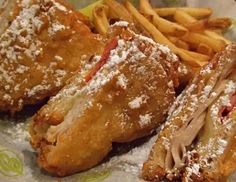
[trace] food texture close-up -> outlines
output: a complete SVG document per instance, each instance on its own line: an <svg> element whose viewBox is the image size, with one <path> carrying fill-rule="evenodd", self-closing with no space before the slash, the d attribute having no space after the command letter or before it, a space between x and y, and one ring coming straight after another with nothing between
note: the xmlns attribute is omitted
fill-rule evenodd
<svg viewBox="0 0 236 182"><path fill-rule="evenodd" d="M76 0L0 0L0 175L0 182L24 181L29 182L58 182L121 182L160 182L164 181L177 182L232 182L236 180L236 2L232 0L223 1L217 0L202 1L198 0L96 0L89 1Z"/></svg>

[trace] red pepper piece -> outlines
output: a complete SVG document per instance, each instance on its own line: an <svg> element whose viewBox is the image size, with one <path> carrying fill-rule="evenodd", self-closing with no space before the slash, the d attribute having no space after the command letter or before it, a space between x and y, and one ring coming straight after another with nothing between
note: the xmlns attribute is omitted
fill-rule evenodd
<svg viewBox="0 0 236 182"><path fill-rule="evenodd" d="M101 57L97 64L95 66L89 73L85 78L85 82L86 82L90 81L93 77L101 68L107 61L109 57L111 51L117 47L118 46L118 42L117 38L112 39L108 44L107 44Z"/></svg>
<svg viewBox="0 0 236 182"><path fill-rule="evenodd" d="M223 117L227 117L229 114L233 109L236 105L236 93L234 94L233 95L230 100L230 106L226 106L221 109L220 112L220 116Z"/></svg>

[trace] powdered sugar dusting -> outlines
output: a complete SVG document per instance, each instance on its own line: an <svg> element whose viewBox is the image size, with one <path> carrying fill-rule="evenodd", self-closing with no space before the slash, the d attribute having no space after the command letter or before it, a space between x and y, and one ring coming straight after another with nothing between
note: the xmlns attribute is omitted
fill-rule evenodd
<svg viewBox="0 0 236 182"><path fill-rule="evenodd" d="M229 81L228 82L225 87L224 92L217 101L217 102L212 105L210 109L211 117L213 120L215 124L217 121L221 123L221 118L219 116L220 113L220 109L224 107L231 106L230 99L233 93L234 94L236 90L236 82L235 82L231 80Z"/></svg>
<svg viewBox="0 0 236 182"><path fill-rule="evenodd" d="M190 179L192 175L195 177L193 181L202 175L206 171L207 174L211 170L215 170L219 157L223 154L228 143L229 138L233 136L232 123L232 118L222 122L221 118L218 116L223 106L230 106L230 98L235 92L235 86L232 81L227 81L232 77L228 74L233 73L232 68L235 64L235 45L231 44L223 51L217 54L217 55L213 60L214 63L210 63L202 68L183 92L179 95L169 111L167 121L161 130L155 147L160 151L167 148L170 149L172 144L172 138L177 134L181 133L190 122L196 121L202 113L206 112L206 118L204 119L205 127L197 138L196 143L192 142L189 147L191 151L187 152L182 161L184 164L177 168L173 168L169 171L165 166L163 170L168 170L167 175L160 174L161 177L181 177L180 173L184 167L187 182ZM176 156L181 154L172 150L169 151L174 159L174 165L179 165L180 162ZM154 159L150 159L153 163L163 159L158 158L158 155L153 155ZM213 116L219 120L221 122L216 122L213 117ZM152 166L156 171L156 166ZM164 162L170 162L168 159ZM159 167L163 165L162 161ZM167 158L171 156L164 156ZM184 148L184 154L186 148ZM188 155L191 156L189 159Z"/></svg>
<svg viewBox="0 0 236 182"><path fill-rule="evenodd" d="M52 99L53 100L59 99L65 96L77 95L85 89L91 94L97 91L101 87L118 75L118 78L116 84L124 89L126 89L127 80L125 78L121 73L121 76L119 72L116 68L119 64L123 63L127 58L129 58L127 63L132 62L134 63L147 57L145 55L141 50L140 52L139 46L146 43L151 45L149 51L151 51L150 59L155 65L157 60L161 59L161 53L167 54L167 61L178 61L177 57L166 47L155 42L151 39L141 35L135 33L127 28L133 34L134 38L133 40L127 40L119 39L117 48L111 51L109 58L106 63L102 68L102 69L98 71L91 81L86 85L86 88L82 88L82 90L78 89L77 91L71 91L73 87L65 89ZM140 66L137 70L140 74L144 74L145 68ZM131 66L130 65L130 69L137 68ZM107 69L109 71L107 74Z"/></svg>
<svg viewBox="0 0 236 182"><path fill-rule="evenodd" d="M139 118L139 123L141 127L143 127L147 125L151 122L152 117L151 114L147 114L143 115L140 115Z"/></svg>
<svg viewBox="0 0 236 182"><path fill-rule="evenodd" d="M101 102L94 104L87 101L92 100L101 94L104 89L111 87L118 90L109 89L109 94L104 96L104 100L110 104L113 98L118 97L124 94L124 99L128 102L127 106L114 110L114 117L119 118L120 123L120 127L127 127L127 122L130 122L131 117L129 113L135 113L134 109L141 108L142 105L147 102L149 93L147 90L143 89L139 96L137 92L133 98L131 97L124 90L124 92L117 88L117 85L125 88L129 82L128 78L131 78L133 85L136 75L141 82L148 83L157 89L158 87L158 81L154 81L158 78L162 79L166 84L164 90L175 89L170 87L174 85L170 84L168 88L167 79L167 76L162 64L157 61L165 59L164 52L160 49L158 44L144 41L139 35L133 34L131 38L127 40L127 38L123 39L122 36L116 38L118 45L112 50L110 50L109 55L102 67L98 69L88 82L85 78L81 85L79 77L75 78L75 82L72 87L69 86L64 89L51 100L53 102L59 99L63 99L62 103L66 100L73 105L67 114L64 121L60 125L56 125L57 129L52 126L52 130L47 132L48 136L56 137L58 132L66 130L74 120L75 116L77 118L81 116L86 112L88 108L92 107L95 109L102 110L105 104ZM147 112L136 116L135 120L130 123L133 125L135 121L140 127L140 128L149 126L153 118L157 116L151 112ZM137 74L138 67L143 66L150 69L145 73L150 76L143 77ZM168 93L163 93L163 107L168 107L169 103L168 104L169 96L172 98L175 96ZM129 71L130 75L126 78L124 74L127 74L127 70ZM85 76L90 74L89 70ZM97 104L102 105L98 108ZM110 125L106 122L106 126ZM82 103L84 102L88 102L87 104ZM145 86L139 85L143 88ZM148 84L145 88L149 87ZM113 107L116 107L115 103ZM161 107L161 112L163 112Z"/></svg>
<svg viewBox="0 0 236 182"><path fill-rule="evenodd" d="M196 146L196 150L194 150L188 153L189 156L196 156L195 152L199 158L195 162L188 159L190 163L186 170L187 172L187 177L189 180L194 173L197 164L198 174L200 174L200 167L201 171L207 169L215 170L219 157L224 153L230 139L234 131L232 129L232 125L236 126L234 122L231 118L227 118L226 120L222 121L221 114L220 116L221 109L225 107L230 106L230 98L235 92L235 82L231 80L226 83L224 90L214 103L207 109L210 114L210 118L206 118L206 126L210 125L211 128L206 128L205 134L204 132L203 135L208 135L208 141L199 141ZM206 130L211 130L210 132Z"/></svg>
<svg viewBox="0 0 236 182"><path fill-rule="evenodd" d="M107 62L100 71L98 71L94 78L94 79L91 80L86 88L86 91L87 89L89 93L96 92L100 87L104 85L109 81L116 75L120 73L119 72L116 68L117 66L118 65L125 60L130 53L134 51L138 51L138 49L136 46L136 45L131 46L127 51L121 51L124 50L125 46L124 40L120 39L119 38L117 48L113 50L110 52L110 56L107 61ZM104 68L106 70L110 70L108 74L104 74L103 72ZM121 52L121 54L118 53Z"/></svg>
<svg viewBox="0 0 236 182"><path fill-rule="evenodd" d="M147 159L152 145L154 144L157 137L155 136L154 136L145 143L140 146L134 148L130 151L128 153L122 154L122 155L118 157L113 157L110 162L109 160L108 166L113 165L119 160L121 163L121 165L119 165L119 169L120 168L126 172L127 172L131 173L135 175L139 175L142 168L143 164Z"/></svg>
<svg viewBox="0 0 236 182"><path fill-rule="evenodd" d="M223 91L227 94L233 93L236 89L236 82L232 81L231 79L226 86L225 91Z"/></svg>
<svg viewBox="0 0 236 182"><path fill-rule="evenodd" d="M56 0L51 0L56 8L61 11L67 12L67 8L63 5L58 2L54 1Z"/></svg>
<svg viewBox="0 0 236 182"><path fill-rule="evenodd" d="M50 36L54 35L56 32L61 31L66 29L66 27L58 22L54 22L51 24L53 25L48 28L48 32Z"/></svg>
<svg viewBox="0 0 236 182"><path fill-rule="evenodd" d="M12 23L6 31L2 34L0 38L1 40L0 48L1 58L3 58L5 53L7 59L8 59L12 61L16 61L18 57L19 56L20 56L22 51L23 51L27 54L26 55L32 58L35 58L35 52L34 52L40 45L41 44L39 40L33 40L33 38L36 34L35 33L37 29L37 26L32 22L34 22L36 18L36 14L39 10L40 6L38 5L33 5L28 8L24 8ZM19 45L15 46L11 46L12 42L19 40L24 46ZM25 31L27 32L27 36L23 37L21 34ZM28 47L30 48L25 48L25 46ZM41 21L39 20L37 19L37 21Z"/></svg>
<svg viewBox="0 0 236 182"><path fill-rule="evenodd" d="M217 151L216 152L217 155L223 154L224 150L227 145L227 141L223 139L219 139L218 141L219 147Z"/></svg>
<svg viewBox="0 0 236 182"><path fill-rule="evenodd" d="M144 95L140 95L142 96L137 97L128 103L128 106L132 109L137 109L141 107L141 105L147 103L147 101L148 97Z"/></svg>
<svg viewBox="0 0 236 182"><path fill-rule="evenodd" d="M41 36L40 32L46 27L50 37L59 31L63 31L68 28L61 22L60 17L56 17L54 13L61 11L65 14L67 14L67 8L55 0L51 1L45 0L41 1L37 0L23 0L16 3L19 10L19 13L0 37L0 81L6 86L1 91L1 93L5 93L3 98L4 102L21 109L23 96L25 98L32 97L36 94L56 87L60 87L64 84L64 80L67 75L64 70L58 68L59 62L63 60L63 58L55 54L55 59L51 60L50 65L46 65L37 59L45 52L44 47L48 43L45 38ZM41 75L42 79L41 82L34 82L28 79L32 77L31 72ZM15 98L20 92L22 93L21 98ZM49 62L47 59L45 62ZM22 81L18 80L22 78Z"/></svg>
<svg viewBox="0 0 236 182"><path fill-rule="evenodd" d="M186 177L185 175L186 179L186 180L191 179L192 174L193 175L195 175L199 176L200 174L200 165L195 163L194 163L190 166L186 167Z"/></svg>
<svg viewBox="0 0 236 182"><path fill-rule="evenodd" d="M11 136L13 136L11 137L15 139L14 140L13 142L18 143L16 142L21 142L28 141L30 136L29 135L27 128L28 126L24 123L17 123L13 126L15 127L9 128L6 130L4 132Z"/></svg>
<svg viewBox="0 0 236 182"><path fill-rule="evenodd" d="M130 24L126 21L119 21L117 22L116 22L112 25L110 26L112 27L117 26L126 27Z"/></svg>
<svg viewBox="0 0 236 182"><path fill-rule="evenodd" d="M128 81L124 74L122 74L118 76L118 79L116 83L118 87L119 86L124 89L128 89L127 88Z"/></svg>

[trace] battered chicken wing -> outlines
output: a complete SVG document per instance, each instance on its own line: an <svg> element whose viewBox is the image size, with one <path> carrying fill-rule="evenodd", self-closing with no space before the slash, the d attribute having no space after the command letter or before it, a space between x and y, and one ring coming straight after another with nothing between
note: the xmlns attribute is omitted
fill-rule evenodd
<svg viewBox="0 0 236 182"><path fill-rule="evenodd" d="M101 57L97 56L94 65L87 65L83 72L74 77L67 85L40 110L31 123L30 129L32 146L38 151L38 164L48 172L62 176L70 174L90 168L102 161L112 148L112 142L127 142L150 134L164 120L169 107L175 98L174 85L172 80L165 70L163 66L167 67L178 61L177 57L166 47L155 43L152 39L136 34L128 28L120 28L120 36L113 36L107 44Z"/></svg>
<svg viewBox="0 0 236 182"><path fill-rule="evenodd" d="M4 27L0 39L0 111L9 111L13 112L21 110L24 105L29 104L34 104L58 92L65 84L66 80L72 76L95 54L99 54L103 49L104 44L100 37L91 33L89 28L84 24L88 22L84 16L75 11L62 0L22 0L15 4L8 18L8 26ZM10 8L5 9L9 11ZM13 6L11 2L11 7Z"/></svg>
<svg viewBox="0 0 236 182"><path fill-rule="evenodd" d="M209 64L202 68L189 85L177 99L171 108L168 115L167 121L159 134L156 142L152 149L147 162L144 164L142 174L143 178L150 181L160 181L164 179L188 181L220 181L236 169L236 165L231 163L231 167L227 167L227 163L233 158L233 153L226 154L226 151L232 150L234 146L232 142L235 135L236 122L235 117L235 98L236 86L234 69L236 65L236 44L230 44L223 51L218 53Z"/></svg>

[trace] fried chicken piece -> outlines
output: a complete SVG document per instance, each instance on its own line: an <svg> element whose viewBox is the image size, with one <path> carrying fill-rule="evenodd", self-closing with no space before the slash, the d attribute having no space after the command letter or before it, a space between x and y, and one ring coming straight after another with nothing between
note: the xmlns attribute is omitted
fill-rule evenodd
<svg viewBox="0 0 236 182"><path fill-rule="evenodd" d="M46 98L55 94L65 85L66 80L75 74L94 54L98 54L102 52L104 44L100 37L91 33L87 25L84 25L89 21L82 15L75 11L62 0L28 0L30 1L22 0L14 5L11 16L9 18L9 26L6 27L0 37L0 111L9 111L13 112L21 110L24 105L29 104L34 104L41 101Z"/></svg>
<svg viewBox="0 0 236 182"><path fill-rule="evenodd" d="M112 148L112 142L127 142L150 134L164 120L169 107L175 98L174 85L162 65L165 61L171 63L178 61L177 57L166 47L158 44L146 37L136 34L130 30L122 28L119 36L113 37L107 45L101 57L95 65L85 66L93 68L84 71L72 79L70 83L66 86L40 110L31 123L30 129L32 146L38 151L38 164L48 172L62 176L67 175L90 168L102 161Z"/></svg>
<svg viewBox="0 0 236 182"><path fill-rule="evenodd" d="M148 159L144 164L142 172L143 178L150 181L160 181L164 179L173 180L180 180L184 181L188 180L197 181L208 181L221 179L220 178L225 175L218 171L218 166L216 165L211 168L205 168L198 162L191 165L190 161L199 156L211 156L211 154L217 151L221 146L215 144L215 148L204 148L205 145L217 143L222 138L231 140L233 129L229 131L226 130L227 125L217 126L216 128L212 127L212 123L209 119L209 110L214 101L220 100L221 94L227 90L227 86L233 79L228 75L232 74L236 64L236 44L230 44L223 51L218 53L209 64L203 67L184 91L177 98L170 110L168 116L167 121L158 136L158 138L152 149ZM188 171L197 171L199 166L200 169L198 175L199 178L192 178ZM195 145L194 141L198 135L200 137L205 137L205 143L201 145L201 140ZM205 132L201 133L201 127L207 128ZM221 157L218 155L214 160L218 163L219 161L217 157ZM235 92L235 88L234 86L231 94ZM215 174L212 169L217 169Z"/></svg>
<svg viewBox="0 0 236 182"><path fill-rule="evenodd" d="M62 90L62 94L60 94L61 92L55 97L50 100L49 101L37 114L34 121L41 122L39 121L48 122L52 125L56 125L62 122L64 118L71 106L71 103L73 103L75 99L75 94L76 90L80 90L83 85L84 84L83 79L88 72L89 72L91 68L95 66L98 61L100 57L100 56L96 55L90 63L86 64L80 73L80 75L78 75L69 80L67 84L64 88L63 90L67 90L67 92L63 91ZM163 67L167 74L168 79L170 80L169 84L173 83L174 87L178 87L178 70L178 65L179 61L168 61L172 59L174 59L173 60L177 58L170 58L170 55L167 48L166 52L161 55L163 59L158 60ZM112 39L117 36L128 37L133 36L134 32L133 27L122 27L121 25L117 26L115 24L110 28L108 36L107 34L108 39ZM163 49L164 50L166 48L161 45L160 45ZM144 42L141 46L145 46ZM146 39L150 41L152 40L150 39Z"/></svg>

